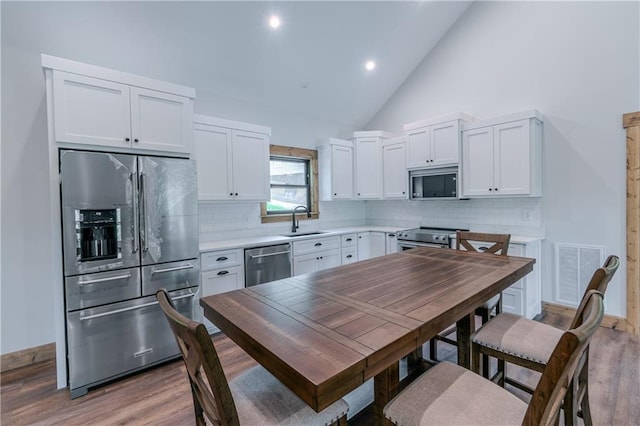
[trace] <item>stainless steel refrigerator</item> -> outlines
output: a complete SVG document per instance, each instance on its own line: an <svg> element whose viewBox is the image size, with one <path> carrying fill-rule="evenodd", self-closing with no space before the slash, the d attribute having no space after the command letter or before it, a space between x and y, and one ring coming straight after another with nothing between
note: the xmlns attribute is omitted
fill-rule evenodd
<svg viewBox="0 0 640 426"><path fill-rule="evenodd" d="M199 293L200 273L198 239L196 171L194 161L182 159L70 150L60 150L60 166L63 246L64 262L68 373L71 398L85 394L90 387L177 356L179 352L174 337L155 299L155 292L162 287L168 289L178 311L193 319L200 311L196 305Z"/></svg>

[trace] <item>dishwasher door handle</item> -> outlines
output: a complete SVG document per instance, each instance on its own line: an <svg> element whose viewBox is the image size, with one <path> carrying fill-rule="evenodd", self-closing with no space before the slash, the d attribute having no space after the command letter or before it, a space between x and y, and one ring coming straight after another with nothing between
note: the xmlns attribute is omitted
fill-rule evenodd
<svg viewBox="0 0 640 426"><path fill-rule="evenodd" d="M289 254L291 252L289 251L280 251L282 252L277 252L264 254L256 255L250 255L249 258L251 259L255 259L259 258L268 257L285 254Z"/></svg>

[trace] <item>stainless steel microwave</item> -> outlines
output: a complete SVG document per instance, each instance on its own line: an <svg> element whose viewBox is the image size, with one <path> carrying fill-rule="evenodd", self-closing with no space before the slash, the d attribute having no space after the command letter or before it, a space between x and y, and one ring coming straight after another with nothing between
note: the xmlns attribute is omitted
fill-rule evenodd
<svg viewBox="0 0 640 426"><path fill-rule="evenodd" d="M459 190L458 167L447 167L449 168L426 169L410 171L409 175L409 179L411 199L415 200L438 199L458 199Z"/></svg>

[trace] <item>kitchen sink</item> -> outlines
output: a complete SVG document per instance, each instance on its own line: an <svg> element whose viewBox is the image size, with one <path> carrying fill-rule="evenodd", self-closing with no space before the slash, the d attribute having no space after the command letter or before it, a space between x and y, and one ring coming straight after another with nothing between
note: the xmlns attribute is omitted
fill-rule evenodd
<svg viewBox="0 0 640 426"><path fill-rule="evenodd" d="M314 232L298 233L294 233L282 235L282 236L291 238L307 236L314 235L323 234L327 232L320 231L316 231Z"/></svg>

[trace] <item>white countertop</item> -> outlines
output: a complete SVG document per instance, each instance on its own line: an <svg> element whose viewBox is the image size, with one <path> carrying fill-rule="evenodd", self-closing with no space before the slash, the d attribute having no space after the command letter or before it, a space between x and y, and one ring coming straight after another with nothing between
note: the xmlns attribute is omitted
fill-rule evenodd
<svg viewBox="0 0 640 426"><path fill-rule="evenodd" d="M280 235L247 237L238 239L234 239L204 242L200 242L200 252L204 252L262 246L279 244L308 239L334 236L352 233L372 231L377 232L389 232L393 233L402 230L397 227L379 226L359 226L355 227L348 227L328 229L322 229L320 234L315 234L296 237L288 237ZM512 235L510 242L515 243L526 244L544 239L542 237L520 236Z"/></svg>
<svg viewBox="0 0 640 426"><path fill-rule="evenodd" d="M320 230L323 233L296 237L288 237L279 235L269 236L264 236L248 237L237 239L213 241L200 243L200 252L242 248L263 246L315 238L327 237L352 233L372 231L377 232L396 232L400 230L396 227L370 226L360 226L356 227L350 227L327 229Z"/></svg>

